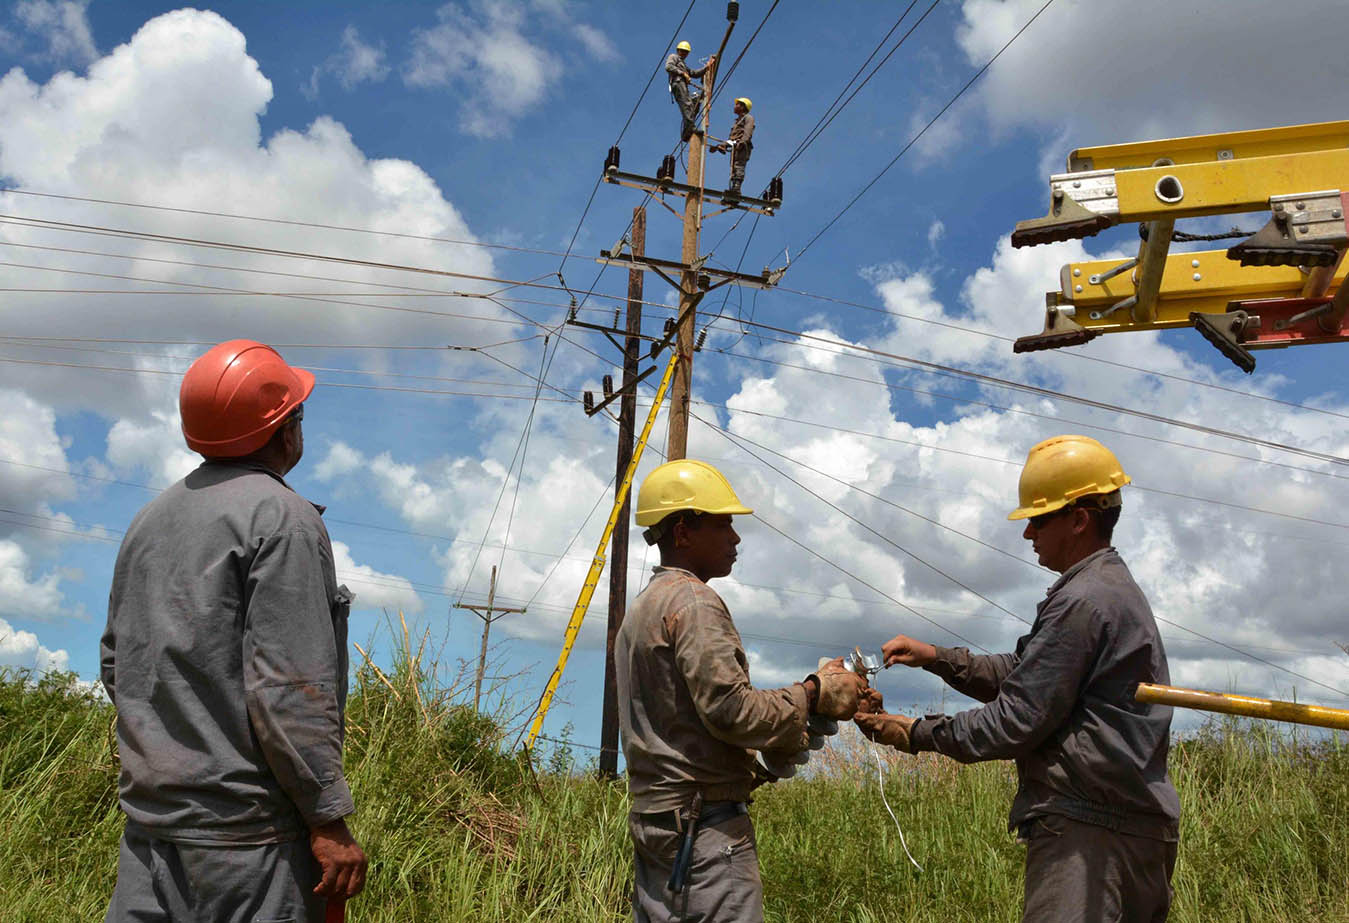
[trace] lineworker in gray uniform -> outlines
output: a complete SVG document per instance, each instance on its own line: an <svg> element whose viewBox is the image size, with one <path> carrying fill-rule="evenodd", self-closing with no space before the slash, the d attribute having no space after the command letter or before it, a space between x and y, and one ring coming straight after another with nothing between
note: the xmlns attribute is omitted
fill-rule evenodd
<svg viewBox="0 0 1349 923"><path fill-rule="evenodd" d="M641 483L635 518L649 544L658 544L662 562L627 614L614 642L614 657L620 724L632 803L628 829L634 844L634 920L639 923L692 920L704 923L757 923L763 919L761 879L747 802L756 783L789 774L824 719L845 720L855 713L864 681L837 661L826 662L802 682L783 688L762 691L751 686L746 653L726 605L706 582L732 572L739 542L731 517L750 514L719 470L701 461L685 459L660 465ZM757 769L755 750L761 751L768 773Z"/></svg>
<svg viewBox="0 0 1349 923"><path fill-rule="evenodd" d="M727 189L727 194L739 196L744 178L747 164L753 149L752 140L755 128L755 119L750 113L752 102L748 97L740 97L733 102L733 111L736 118L726 143L718 144L715 150L722 153L730 152L730 183Z"/></svg>
<svg viewBox="0 0 1349 923"><path fill-rule="evenodd" d="M711 56L706 64L698 68L690 68L685 61L691 51L691 45L686 41L680 41L673 52L667 58L665 64L670 91L682 115L681 140L686 143L695 132L702 133L697 123L702 89L691 87L692 78L701 78L710 66L715 63L716 55Z"/></svg>
<svg viewBox="0 0 1349 923"><path fill-rule="evenodd" d="M317 507L296 494L283 479L303 455L303 404L315 384L312 373L288 366L273 349L250 340L233 340L209 349L185 374L179 397L186 444L206 460L140 511L127 531L117 557L101 651L101 679L117 711L120 804L127 818L120 846L117 882L106 917L109 922L323 921L328 902L352 898L363 888L367 861L343 819L355 810L342 763L347 670L346 633L351 594L336 581L330 540Z"/></svg>
<svg viewBox="0 0 1349 923"><path fill-rule="evenodd" d="M869 736L907 752L936 751L962 762L1015 759L1019 782L1008 825L1027 846L1023 921L1041 923L1116 921L1159 923L1167 918L1172 894L1170 880L1177 856L1179 799L1166 771L1172 708L1133 701L1138 682L1169 684L1168 661L1149 604L1110 540L1121 510L1120 489L1131 481L1113 454L1093 438L1070 435L1051 438L1032 447L1020 478L1018 507L1008 518L1028 520L1024 533L1044 566L1063 575L1049 589L1028 634L1018 640L1015 652L982 656L898 636L883 645L884 662L926 669L960 692L987 704L951 717L940 715L917 719L883 713L858 715L857 723Z"/></svg>

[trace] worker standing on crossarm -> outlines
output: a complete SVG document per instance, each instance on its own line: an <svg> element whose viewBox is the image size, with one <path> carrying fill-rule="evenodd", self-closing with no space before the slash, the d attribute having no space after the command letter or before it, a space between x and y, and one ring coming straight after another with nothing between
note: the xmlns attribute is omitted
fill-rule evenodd
<svg viewBox="0 0 1349 923"><path fill-rule="evenodd" d="M729 152L731 157L730 170L730 183L727 189L728 194L739 196L745 175L746 166L754 148L752 140L755 128L755 119L750 113L752 102L748 97L739 97L733 101L733 112L736 118L726 143L718 144L717 151L724 153Z"/></svg>
<svg viewBox="0 0 1349 923"><path fill-rule="evenodd" d="M1038 607L1036 619L1013 653L975 655L963 648L942 648L900 635L883 645L884 663L926 668L959 692L988 704L950 717L940 715L917 719L883 713L858 715L856 722L870 737L907 752L936 751L962 762L1015 759L1019 781L1008 824L1026 846L1024 923L1159 922L1166 920L1172 895L1170 880L1177 856L1179 799L1166 771L1172 708L1133 701L1138 682L1169 684L1168 662L1150 606L1111 541L1121 510L1121 488L1130 482L1115 456L1095 439L1070 434L1045 440L1031 449L1019 480L1019 505L1008 518L1028 521L1024 531L1042 565L1061 574Z"/></svg>
<svg viewBox="0 0 1349 923"><path fill-rule="evenodd" d="M665 67L669 82L669 89L682 115L681 141L687 142L695 131L701 133L698 123L699 107L701 99L701 89L692 87L691 82L693 78L701 78L708 68L715 63L716 55L710 56L707 63L697 68L690 68L685 61L692 49L688 41L680 41L673 52L666 58Z"/></svg>
<svg viewBox="0 0 1349 923"><path fill-rule="evenodd" d="M716 467L687 458L659 466L641 483L635 518L649 544L659 545L661 564L630 609L615 639L614 656L620 724L632 804L628 828L634 844L634 920L638 923L696 920L706 923L755 923L762 920L762 885L747 801L762 772L757 770L756 749L772 767L807 749L812 714L845 721L854 714L865 681L836 661L826 663L800 683L773 690L753 689L740 637L725 603L706 583L731 573L740 541L731 517L751 514Z"/></svg>
<svg viewBox="0 0 1349 923"><path fill-rule="evenodd" d="M283 478L303 457L302 411L315 379L260 342L236 339L210 348L186 373L179 393L182 428L188 447L206 457L202 464L140 511L125 534L116 562L101 653L101 679L117 711L120 804L127 818L107 922L288 920L321 923L329 901L347 900L362 891L368 861L345 824L355 805L343 772L344 709L347 689L346 622L352 595L336 582L331 544L318 507L296 494Z"/></svg>

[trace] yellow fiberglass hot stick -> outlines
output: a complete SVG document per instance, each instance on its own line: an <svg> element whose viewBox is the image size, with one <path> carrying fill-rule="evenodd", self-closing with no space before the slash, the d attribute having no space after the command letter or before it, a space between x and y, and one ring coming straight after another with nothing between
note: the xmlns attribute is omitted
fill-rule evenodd
<svg viewBox="0 0 1349 923"><path fill-rule="evenodd" d="M1135 694L1136 701L1152 703L1329 728L1349 730L1349 711L1340 709L1246 696L1187 689L1156 684L1140 683Z"/></svg>
<svg viewBox="0 0 1349 923"><path fill-rule="evenodd" d="M658 388L644 426L636 442L631 460L615 496L615 501L564 635L564 642L556 665L542 696L526 742L526 748L531 750L540 732L588 607L606 562L605 552L628 494L658 413L665 397L680 357L677 349L671 348L671 357Z"/></svg>

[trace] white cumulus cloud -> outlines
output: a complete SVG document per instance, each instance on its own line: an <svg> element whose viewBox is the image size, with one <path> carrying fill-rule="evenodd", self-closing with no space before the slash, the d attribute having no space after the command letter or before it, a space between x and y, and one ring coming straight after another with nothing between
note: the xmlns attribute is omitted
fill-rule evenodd
<svg viewBox="0 0 1349 923"><path fill-rule="evenodd" d="M70 654L64 649L53 650L42 645L36 635L30 632L15 630L5 619L0 619L0 667L8 667L20 669L30 669L40 673L52 671L64 671L69 669Z"/></svg>
<svg viewBox="0 0 1349 923"><path fill-rule="evenodd" d="M40 37L47 44L47 57L58 63L86 64L98 55L87 16L88 0L21 0L13 9L14 16L26 29Z"/></svg>
<svg viewBox="0 0 1349 923"><path fill-rule="evenodd" d="M553 22L562 22L581 43L591 58L603 62L617 60L617 53L609 39L597 28L574 20L565 4L539 1L529 5L500 0L473 0L445 4L437 11L438 25L413 32L411 54L403 69L403 80L411 87L450 89L458 98L461 128L468 134L490 139L509 135L513 121L541 104L551 88L561 80L565 65L531 30L536 13L541 13Z"/></svg>

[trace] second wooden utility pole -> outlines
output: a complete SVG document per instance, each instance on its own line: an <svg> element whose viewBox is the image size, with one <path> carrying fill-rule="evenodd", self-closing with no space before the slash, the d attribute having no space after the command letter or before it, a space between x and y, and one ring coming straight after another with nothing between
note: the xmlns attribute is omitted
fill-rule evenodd
<svg viewBox="0 0 1349 923"><path fill-rule="evenodd" d="M490 627L492 622L503 615L515 613L524 613L526 608L498 608L494 607L497 571L494 565L491 571L488 598L485 606L459 603L455 607L472 611L484 621L481 643L480 654L475 679L473 707L475 712L479 710L482 683L484 676Z"/></svg>
<svg viewBox="0 0 1349 923"><path fill-rule="evenodd" d="M602 777L616 778L619 728L614 656L615 638L625 616L627 586L630 501L630 494L625 500L611 539L609 604L603 697L599 772ZM639 359L644 272L635 267L629 273L626 331L616 466L616 485L620 484L630 463L633 450L636 407L636 384ZM631 233L631 251L637 258L644 255L646 211L643 206L634 209Z"/></svg>

